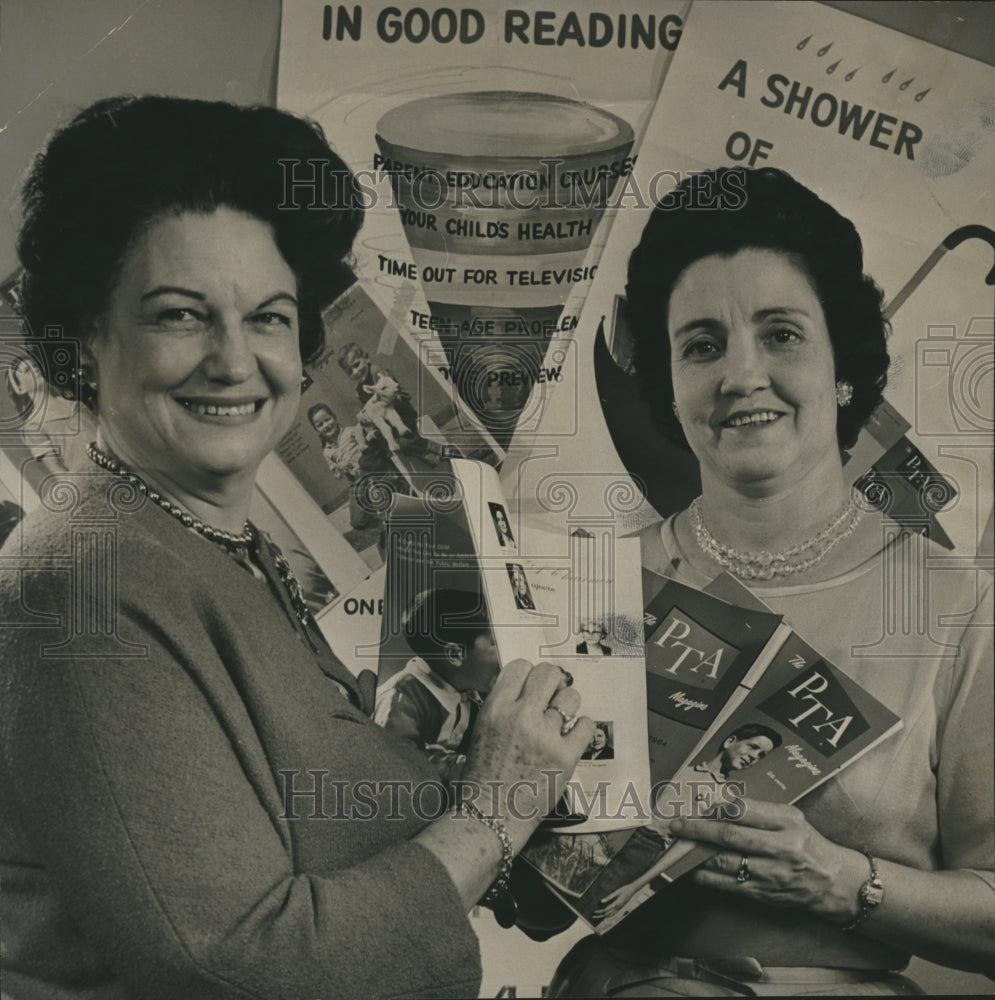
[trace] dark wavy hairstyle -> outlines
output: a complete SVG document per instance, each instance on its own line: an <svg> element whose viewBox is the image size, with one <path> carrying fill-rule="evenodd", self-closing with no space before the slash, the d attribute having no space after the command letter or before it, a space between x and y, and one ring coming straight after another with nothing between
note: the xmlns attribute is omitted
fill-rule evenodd
<svg viewBox="0 0 995 1000"><path fill-rule="evenodd" d="M320 402L310 406L306 412L307 419L313 426L315 422L314 418L317 413L321 411L326 411L331 414L333 418L337 420L337 416L332 408L328 403Z"/></svg>
<svg viewBox="0 0 995 1000"><path fill-rule="evenodd" d="M773 169L719 168L686 178L656 206L628 263L626 317L633 339L633 361L640 390L661 430L678 445L688 445L672 407L674 399L668 329L669 300L678 278L691 263L710 255L728 256L748 247L787 253L809 276L822 307L834 353L837 379L845 379L854 386L851 404L838 408L837 438L841 448L850 448L882 397L889 361L886 345L888 327L882 313L882 292L863 271L862 241L852 223L784 171Z"/></svg>
<svg viewBox="0 0 995 1000"><path fill-rule="evenodd" d="M76 374L78 360L70 345L87 342L92 320L104 310L118 278L123 258L142 229L157 217L182 212L209 213L221 205L244 212L272 226L276 245L298 282L300 347L304 360L314 359L323 344L320 311L355 280L347 259L362 220L362 202L354 179L315 123L275 109L160 96L124 97L96 101L55 133L32 166L23 189L23 222L17 246L22 266L21 292L30 345L54 389L93 405L95 395ZM320 198L303 183L321 171ZM299 183L288 191L287 176Z"/></svg>

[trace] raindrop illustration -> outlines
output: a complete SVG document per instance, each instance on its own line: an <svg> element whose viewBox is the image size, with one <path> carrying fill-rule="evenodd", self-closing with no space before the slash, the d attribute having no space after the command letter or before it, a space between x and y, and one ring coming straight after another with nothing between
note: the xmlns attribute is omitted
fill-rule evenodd
<svg viewBox="0 0 995 1000"><path fill-rule="evenodd" d="M908 80L899 85L899 90L902 91L906 90L912 82L913 82L914 78L909 78Z"/></svg>
<svg viewBox="0 0 995 1000"><path fill-rule="evenodd" d="M824 56L829 50L832 46L834 44L831 42L818 50L817 55L820 57Z"/></svg>
<svg viewBox="0 0 995 1000"><path fill-rule="evenodd" d="M881 82L887 84L896 71L897 70L892 70L883 77Z"/></svg>
<svg viewBox="0 0 995 1000"><path fill-rule="evenodd" d="M855 75L856 75L860 68L858 67L847 74L844 79L847 82L851 81Z"/></svg>
<svg viewBox="0 0 995 1000"><path fill-rule="evenodd" d="M797 44L796 49L799 51L803 50L812 37L811 34Z"/></svg>
<svg viewBox="0 0 995 1000"><path fill-rule="evenodd" d="M931 88L926 88L928 89L922 91L915 95L915 101L918 102L922 101L925 96L930 92Z"/></svg>
<svg viewBox="0 0 995 1000"><path fill-rule="evenodd" d="M825 71L827 75L834 73L836 69L839 65L841 60L836 60L834 63L827 67L826 71Z"/></svg>

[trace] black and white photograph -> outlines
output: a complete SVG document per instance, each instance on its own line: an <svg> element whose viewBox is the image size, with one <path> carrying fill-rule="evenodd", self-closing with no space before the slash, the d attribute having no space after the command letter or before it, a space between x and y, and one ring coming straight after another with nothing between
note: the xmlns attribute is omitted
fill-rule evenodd
<svg viewBox="0 0 995 1000"><path fill-rule="evenodd" d="M515 605L519 610L535 611L536 607L524 567L519 563L507 563L506 568Z"/></svg>
<svg viewBox="0 0 995 1000"><path fill-rule="evenodd" d="M509 523L507 511L503 504L488 501L488 506L498 542L501 547L516 547L516 543Z"/></svg>
<svg viewBox="0 0 995 1000"><path fill-rule="evenodd" d="M12 0L0 20L0 633L3 824L0 836L0 971L4 1000L200 998L995 995L995 610L995 309L995 4L947 0L555 0L538 4L285 0ZM744 641L662 608L667 586ZM695 784L724 807L667 812Z"/></svg>
<svg viewBox="0 0 995 1000"><path fill-rule="evenodd" d="M615 755L614 748L614 723L605 721L596 721L593 735L586 750L581 755L581 761L601 761L614 760Z"/></svg>
<svg viewBox="0 0 995 1000"><path fill-rule="evenodd" d="M598 656L611 656L612 649L608 642L609 636L603 620L595 618L582 622L578 629L578 635L580 639L576 646L576 652L583 655Z"/></svg>

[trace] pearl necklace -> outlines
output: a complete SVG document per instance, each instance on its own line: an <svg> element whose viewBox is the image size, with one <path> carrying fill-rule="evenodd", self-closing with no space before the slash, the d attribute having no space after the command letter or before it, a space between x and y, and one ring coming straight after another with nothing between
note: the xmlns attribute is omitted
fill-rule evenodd
<svg viewBox="0 0 995 1000"><path fill-rule="evenodd" d="M237 535L214 527L203 522L167 499L138 476L127 469L117 460L99 449L95 443L91 441L86 448L88 457L96 464L107 471L120 476L136 489L178 520L185 526L229 551L248 548L253 542L255 537L255 530L249 521L245 522L243 531Z"/></svg>
<svg viewBox="0 0 995 1000"><path fill-rule="evenodd" d="M247 520L241 534L235 534L206 524L166 498L137 475L126 468L116 459L100 450L92 441L86 448L87 456L96 464L107 471L120 476L138 491L147 497L189 529L223 548L228 552L251 560L251 552L264 542L282 583L288 595L296 617L306 629L312 620L301 585L294 575L290 563L272 540L262 534Z"/></svg>
<svg viewBox="0 0 995 1000"><path fill-rule="evenodd" d="M743 552L719 542L712 536L704 522L701 510L701 495L689 505L689 517L696 542L704 553L739 578L768 580L777 577L788 576L807 570L825 558L829 552L854 532L862 517L862 509L849 496L841 509L817 535L783 552Z"/></svg>

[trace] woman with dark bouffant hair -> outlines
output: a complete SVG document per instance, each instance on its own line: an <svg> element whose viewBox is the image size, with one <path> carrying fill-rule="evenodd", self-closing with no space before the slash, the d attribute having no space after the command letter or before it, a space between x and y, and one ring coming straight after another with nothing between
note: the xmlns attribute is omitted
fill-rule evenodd
<svg viewBox="0 0 995 1000"><path fill-rule="evenodd" d="M643 565L701 589L723 571L739 578L820 652L903 719L904 728L792 807L747 800L739 820L684 818L671 823L670 834L716 846L718 853L698 871L664 889L601 937L585 939L562 962L548 996L588 996L905 994L922 991L899 973L912 955L964 969L995 974L992 696L991 581L982 573L949 569L927 593L922 589L934 548L928 539L900 530L853 495L844 455L882 398L888 364L880 291L864 273L861 242L853 224L782 170L721 169L686 179L656 207L630 260L626 293L637 380L659 426L698 458L703 493L687 509L648 530L643 539ZM638 880L600 901L599 919L617 912L642 883ZM701 190L722 195L700 208Z"/></svg>
<svg viewBox="0 0 995 1000"><path fill-rule="evenodd" d="M68 387L98 414L85 469L53 478L0 572L0 619L3 625L4 993L5 998L282 998L477 995L480 951L466 912L481 899L513 920L507 885L512 860L560 794L592 732L590 719L569 728L581 701L558 667L506 664L477 720L463 775L466 797L450 804L426 756L371 722L373 675L354 676L337 660L317 627L284 556L246 517L259 465L297 418L302 364L322 347L321 310L352 281L347 259L363 215L357 186L316 125L277 110L159 97L101 100L55 134L26 180L20 241L25 313L38 366L60 391Z"/></svg>
<svg viewBox="0 0 995 1000"><path fill-rule="evenodd" d="M626 312L633 334L636 377L660 429L678 444L690 447L674 404L674 376L671 370L671 341L660 334L661 315L665 315L674 286L690 263L712 255L730 257L746 248L777 252L797 262L816 291L829 335L838 380L849 385L847 402L836 409L837 438L842 449L852 447L860 431L883 398L889 360L886 343L887 324L882 315L882 294L872 278L863 273L862 241L852 223L784 172L772 169L751 172L733 168L715 171L715 183L728 202L727 210L694 209L690 197L683 202L680 187L660 202L629 261Z"/></svg>

